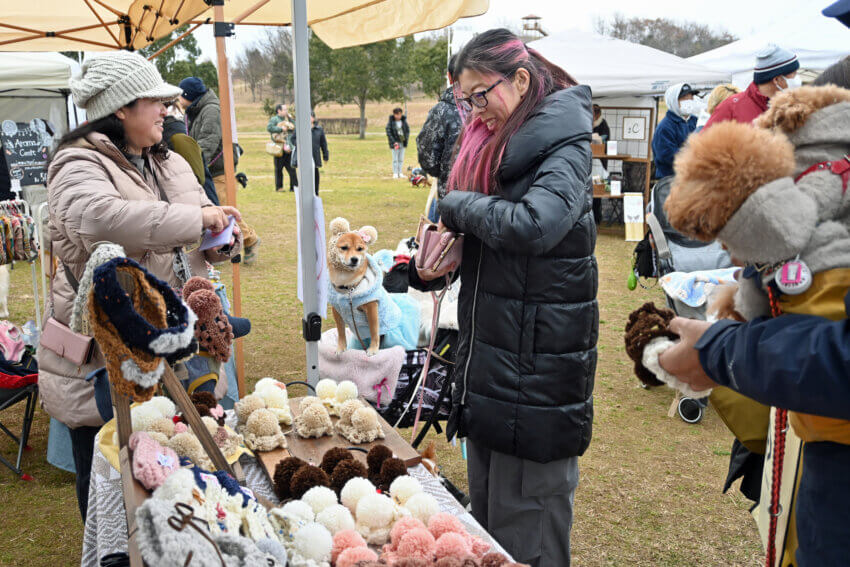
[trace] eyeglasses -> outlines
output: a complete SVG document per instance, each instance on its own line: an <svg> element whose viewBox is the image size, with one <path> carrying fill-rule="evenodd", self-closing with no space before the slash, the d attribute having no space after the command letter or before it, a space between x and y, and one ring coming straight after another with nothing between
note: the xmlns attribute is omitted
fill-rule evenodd
<svg viewBox="0 0 850 567"><path fill-rule="evenodd" d="M501 78L483 91L471 93L469 97L459 98L456 97L457 104L466 112L472 112L473 107L482 108L486 108L488 104L486 94L492 90L501 83L504 81Z"/></svg>

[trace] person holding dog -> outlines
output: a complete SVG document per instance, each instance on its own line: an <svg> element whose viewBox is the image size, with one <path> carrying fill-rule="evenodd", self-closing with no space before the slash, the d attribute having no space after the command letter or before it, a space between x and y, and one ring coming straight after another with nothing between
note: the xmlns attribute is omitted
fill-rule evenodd
<svg viewBox="0 0 850 567"><path fill-rule="evenodd" d="M271 116L267 125L267 130L270 134L271 140L275 142L287 142L287 137L294 132L295 128L293 120L289 115L287 106L284 104L278 104L275 108L275 115ZM290 151L286 151L280 156L273 157L273 163L275 175L275 191L279 192L283 192L283 170L285 169L289 176L289 191L293 193L298 184L295 168L291 164L291 147Z"/></svg>
<svg viewBox="0 0 850 567"><path fill-rule="evenodd" d="M394 179L405 178L403 170L404 155L408 142L410 133L406 115L404 115L402 108L398 107L393 109L393 111L389 118L385 129L392 154L393 176Z"/></svg>
<svg viewBox="0 0 850 567"><path fill-rule="evenodd" d="M87 261L99 243L109 242L122 246L127 256L141 263L149 272L174 287L181 287L190 276L207 274L207 262L220 263L240 252L239 242L230 248L187 252L183 248L198 244L205 229L220 231L228 225L228 216L242 218L237 208L211 205L190 165L178 154L168 149L163 137L163 123L166 116L165 102L177 98L182 89L165 83L154 65L136 53L119 51L86 59L82 66L82 77L71 80L70 88L76 105L86 110L88 122L66 134L59 142L48 169L49 232L53 258L58 261L46 302L48 315L66 327L80 310L75 299ZM76 492L82 519L86 518L94 438L104 421L96 403L94 384L86 378L106 365L99 348L95 348L90 361L80 366L46 347L38 350L39 388L44 408L54 418L69 427L76 474Z"/></svg>
<svg viewBox="0 0 850 567"><path fill-rule="evenodd" d="M590 444L593 415L592 395L598 331L596 229L591 210L591 91L504 28L480 33L463 48L456 61L458 104L467 117L458 141L457 156L448 181L448 193L437 205L444 227L465 234L458 313L460 339L455 363L452 411L447 428L448 436L466 438L472 514L517 561L535 566L569 566L574 496L578 481L578 459ZM442 282L423 282L416 273L415 255L409 270L411 286L424 290L440 287Z"/></svg>

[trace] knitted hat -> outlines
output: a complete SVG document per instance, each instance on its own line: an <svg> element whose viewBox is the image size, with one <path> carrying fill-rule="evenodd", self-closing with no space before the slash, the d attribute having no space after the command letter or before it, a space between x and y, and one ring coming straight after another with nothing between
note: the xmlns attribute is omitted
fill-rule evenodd
<svg viewBox="0 0 850 567"><path fill-rule="evenodd" d="M170 474L180 468L178 455L171 449L163 447L144 432L136 431L129 437L129 446L133 453L133 476L143 484L147 489L152 490L158 488Z"/></svg>
<svg viewBox="0 0 850 567"><path fill-rule="evenodd" d="M756 60L753 79L756 84L761 84L766 83L781 75L787 75L799 69L800 65L796 55L774 44L769 44L756 53Z"/></svg>
<svg viewBox="0 0 850 567"><path fill-rule="evenodd" d="M207 92L207 87L201 79L197 77L188 77L179 82L179 88L182 89L182 96L193 103Z"/></svg>
<svg viewBox="0 0 850 567"><path fill-rule="evenodd" d="M98 242L86 263L84 272L79 282L77 293L73 305L70 323L69 327L77 333L89 334L88 315L87 303L92 283L93 269L114 258L127 256L124 249L119 245L108 242Z"/></svg>
<svg viewBox="0 0 850 567"><path fill-rule="evenodd" d="M219 298L214 291L200 289L190 294L185 300L198 319L195 324L194 333L201 349L209 353L221 362L227 362L231 355L231 345L233 341L233 334L231 326L224 312Z"/></svg>
<svg viewBox="0 0 850 567"><path fill-rule="evenodd" d="M69 81L75 105L86 109L88 121L94 121L112 114L133 101L145 98L163 100L175 99L182 92L176 87L164 82L155 65L139 54L125 51L117 51L88 58L83 62L81 78Z"/></svg>

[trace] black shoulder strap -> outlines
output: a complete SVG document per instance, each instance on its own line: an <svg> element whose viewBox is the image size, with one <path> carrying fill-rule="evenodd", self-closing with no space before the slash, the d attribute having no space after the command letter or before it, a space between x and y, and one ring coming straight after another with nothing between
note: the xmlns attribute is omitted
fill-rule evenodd
<svg viewBox="0 0 850 567"><path fill-rule="evenodd" d="M60 261L66 276L66 278L70 284L75 294L78 294L79 284L72 272L65 263Z"/></svg>

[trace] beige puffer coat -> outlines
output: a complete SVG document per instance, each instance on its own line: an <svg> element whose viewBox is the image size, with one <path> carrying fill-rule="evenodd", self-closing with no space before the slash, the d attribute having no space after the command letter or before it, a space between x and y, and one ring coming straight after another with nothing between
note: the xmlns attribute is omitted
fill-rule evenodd
<svg viewBox="0 0 850 567"><path fill-rule="evenodd" d="M60 264L53 279L46 312L68 326L75 294L61 263L80 280L90 253L96 243L106 241L121 244L128 255L156 276L174 286L181 285L173 271L174 248L197 243L202 233L202 207L212 206L187 162L176 153L170 151L165 159L149 157L148 162L154 171L153 176L147 168L144 180L138 170L105 135L94 133L58 150L49 167L48 174L49 231L54 254ZM93 385L84 379L90 372L104 366L103 356L97 348L90 363L79 367L44 348L38 348L39 386L43 406L50 415L72 428L83 426L98 426L103 423L95 405ZM228 258L213 251L201 252L188 253L193 275L207 276L205 260L215 263Z"/></svg>

